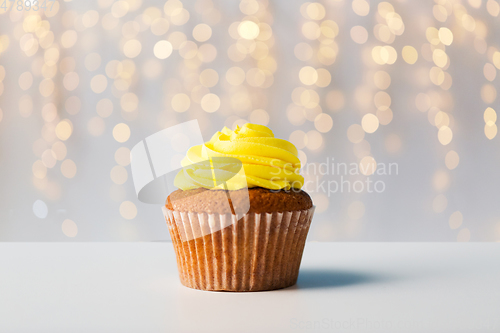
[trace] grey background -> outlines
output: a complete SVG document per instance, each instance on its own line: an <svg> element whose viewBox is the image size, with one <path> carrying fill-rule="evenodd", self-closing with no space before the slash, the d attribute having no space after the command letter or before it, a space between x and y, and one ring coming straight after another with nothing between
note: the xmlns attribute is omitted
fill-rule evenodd
<svg viewBox="0 0 500 333"><path fill-rule="evenodd" d="M500 159L498 136L490 141L484 134L483 113L487 105L499 110L498 100L488 105L481 98L481 87L488 82L483 75L483 66L490 61L491 50L481 55L473 46L480 33L465 31L453 14L443 24L432 17L433 1L391 1L404 22L406 31L391 44L399 54L394 65L379 65L362 59L375 45L386 45L374 38L373 29L377 19L377 1L371 1L369 14L363 17L355 14L349 1L325 1L326 17L338 23L339 35L335 38L339 51L335 63L329 66L298 60L294 55L294 46L300 42L318 44L303 37L300 28L306 20L300 13L301 1L269 1L265 20L272 26L274 43L269 52L278 62L273 85L266 89L247 87L253 96L266 96L269 125L277 137L286 139L296 130L307 132L315 129L314 122L306 120L300 125L291 125L286 112L293 89L303 86L298 77L299 69L305 65L327 68L333 77L329 87L316 89L320 95L322 110L333 118L333 129L322 134L323 146L317 150L302 149L307 156L307 163L323 163L327 157L346 163L360 163L346 134L349 126L360 123L363 114L377 111L371 102L364 108L355 91L362 86L375 94L377 90L369 79L375 71L384 70L391 75L392 82L387 91L392 99L393 121L365 137L377 162L399 164L399 175L373 176L373 180L383 180L387 186L383 193L336 193L330 196L317 190L309 191L319 208L314 218L309 240L325 241L446 241L467 240L469 232L471 241L500 241L500 220L498 167ZM142 42L142 51L133 61L137 67L128 90L139 97L138 109L132 116L120 110L119 94L111 88L113 80L108 78L108 89L97 95L89 87L93 75L105 74L106 64L113 59L124 60L122 24L133 20L148 7L163 8L164 1L144 1L137 9L126 14L112 31L103 29L100 20L111 10L104 1L84 1L62 2L57 16L48 18L58 44L64 30L76 28L63 25L63 14L73 10L77 19L90 10L99 11L99 24L79 31L76 46L61 50L61 58L74 57L80 80L78 87L70 92L62 87L63 74L58 72L54 78L57 93L43 98L37 90L41 77L35 76L33 86L25 92L19 88L18 79L21 73L32 70L33 62L43 57L43 49L29 57L20 49L19 37L23 35L22 20L12 22L7 13L0 16L0 33L9 36L9 46L0 56L0 63L6 71L0 102L3 118L0 122L0 241L144 241L169 239L168 232L159 206L143 204L136 199L129 167L128 180L122 185L113 184L109 173L115 165L114 154L119 147L131 147L145 137L168 126L195 118L199 120L204 137L207 141L214 132L241 119L248 121L250 110L236 115L227 99L232 93L225 89L224 76L228 68L239 65L246 70L255 66L251 59L236 63L228 59L227 48L236 41L228 34L229 25L244 18L235 1L214 1L213 6L220 14L220 22L212 26L213 34L209 42L218 48L215 62L201 65L201 69L214 68L219 74L219 83L209 90L221 96L221 108L215 113L206 113L194 102L185 113L176 113L163 101L171 95L168 79L183 83L182 59L175 49L169 59L157 60L153 53L154 44L174 31L182 31L192 40L191 31L196 24L204 22L203 15L196 12L194 2L183 3L190 13L189 22L180 26L171 25L166 35L155 36L148 29L134 37ZM56 197L34 187L32 167L38 157L33 154L33 143L40 138L44 121L41 116L42 106L51 101L58 105L59 119L70 119L74 126L73 134L65 143L68 150L67 156L77 164L77 172L75 178L67 179L60 173L60 162L47 173L48 180L60 191ZM445 49L452 62L447 70L453 78L453 84L447 92L428 81L428 72L434 64L422 56L421 47L427 43L425 32L428 26L448 26L453 32L456 40ZM441 109L452 116L453 141L445 147L438 142L437 128L429 123L426 112L417 111L415 100L418 93L435 93L449 100ZM498 47L499 21L487 12L485 0L477 10L464 1L464 7L487 31L485 41L489 48ZM113 100L114 112L105 120L105 131L98 137L91 136L87 129L88 120L96 116L96 104L102 97ZM334 112L325 105L325 97L330 90L342 91L346 102L342 109ZM130 139L124 143L115 142L112 135L113 127L123 121L132 129ZM363 45L354 43L348 31L357 24L368 29L369 40ZM26 118L20 116L18 102L24 93L33 97L33 112ZM406 44L419 50L419 60L412 66L404 62L400 52ZM119 207L123 201L133 201L139 213L130 221L120 216ZM103 60L98 69L90 72L84 66L86 54L98 52ZM76 95L82 102L80 113L69 115L64 107L65 99ZM443 159L451 148L460 155L460 163L456 169L448 170ZM70 218L78 227L77 237L69 238L62 232L61 223ZM450 185L439 191L432 184L437 171L449 175ZM43 220L35 216L32 206L36 200L45 201L49 214ZM385 141L389 135L397 135L401 141L401 149L395 153L388 152ZM144 66L149 61L155 61L161 71L154 79L144 75ZM365 212L356 220L349 216L349 206L356 201L362 202ZM451 229L448 222L451 214L459 210L464 216L461 228ZM443 212L433 210L433 201L440 193L447 197L447 205ZM323 176L323 180L338 180L337 176ZM498 89L497 79L490 83Z"/></svg>

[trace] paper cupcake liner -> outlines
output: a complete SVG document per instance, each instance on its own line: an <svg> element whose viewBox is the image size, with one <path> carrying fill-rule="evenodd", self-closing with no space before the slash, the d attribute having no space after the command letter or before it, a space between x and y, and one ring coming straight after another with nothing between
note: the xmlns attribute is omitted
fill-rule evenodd
<svg viewBox="0 0 500 333"><path fill-rule="evenodd" d="M307 210L266 213L248 213L241 217L230 214L213 214L175 211L164 209L166 219L176 255L180 280L183 285L195 289L219 291L258 291L284 288L295 284L298 276L301 259L307 235L314 211L313 207Z"/></svg>

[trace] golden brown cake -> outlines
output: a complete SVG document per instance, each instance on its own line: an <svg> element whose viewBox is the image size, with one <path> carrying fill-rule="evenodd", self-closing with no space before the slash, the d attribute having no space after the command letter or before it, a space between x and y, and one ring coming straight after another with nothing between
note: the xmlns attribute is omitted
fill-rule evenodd
<svg viewBox="0 0 500 333"><path fill-rule="evenodd" d="M301 190L271 190L258 187L248 189L232 191L229 199L232 205L234 201L245 200L247 196L245 192L248 191L248 196L250 203L250 207L249 212L261 213L266 212L305 210L313 206L310 196L305 192ZM166 206L169 210L215 213L228 213L227 205L219 204L227 200L227 195L225 190L210 190L201 188L184 191L179 189L170 194L167 199ZM235 201L234 205L240 204Z"/></svg>

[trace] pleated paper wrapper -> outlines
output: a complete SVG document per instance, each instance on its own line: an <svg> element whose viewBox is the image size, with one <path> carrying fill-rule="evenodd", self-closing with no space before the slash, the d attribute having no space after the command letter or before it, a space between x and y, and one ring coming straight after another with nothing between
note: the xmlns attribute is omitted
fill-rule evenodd
<svg viewBox="0 0 500 333"><path fill-rule="evenodd" d="M164 207L164 213L175 250L180 280L183 285L196 289L218 291L258 291L279 289L294 285L297 280L301 260L314 209L267 213L248 213L242 216L230 214L215 214L173 211Z"/></svg>

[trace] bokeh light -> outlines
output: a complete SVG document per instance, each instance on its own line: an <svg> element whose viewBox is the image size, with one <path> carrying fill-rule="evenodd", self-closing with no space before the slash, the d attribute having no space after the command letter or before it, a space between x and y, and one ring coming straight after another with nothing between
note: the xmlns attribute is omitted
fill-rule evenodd
<svg viewBox="0 0 500 333"><path fill-rule="evenodd" d="M448 205L448 201L447 197L443 194L438 194L434 199L432 205L433 211L436 213L442 213L446 209Z"/></svg>
<svg viewBox="0 0 500 333"><path fill-rule="evenodd" d="M361 160L359 164L360 171L363 175L368 176L374 174L377 168L377 164L375 159L371 156L366 156L361 159Z"/></svg>
<svg viewBox="0 0 500 333"><path fill-rule="evenodd" d="M128 166L130 163L130 149L126 147L121 147L117 150L116 151L114 157L117 164L121 166Z"/></svg>
<svg viewBox="0 0 500 333"><path fill-rule="evenodd" d="M197 25L193 28L193 33L192 31L193 38L199 42L204 42L208 40L209 40L212 35L212 30L210 26L202 23Z"/></svg>
<svg viewBox="0 0 500 333"><path fill-rule="evenodd" d="M65 119L65 120L60 121L55 128L56 137L63 141L65 141L71 136L73 131L73 127L72 123L69 119Z"/></svg>
<svg viewBox="0 0 500 333"><path fill-rule="evenodd" d="M184 112L188 110L191 104L189 96L183 93L178 93L172 97L171 105L173 110L180 113Z"/></svg>
<svg viewBox="0 0 500 333"><path fill-rule="evenodd" d="M203 110L207 112L212 113L218 110L220 106L220 99L217 95L210 93L204 96L201 100L201 106Z"/></svg>
<svg viewBox="0 0 500 333"><path fill-rule="evenodd" d="M134 219L137 215L137 208L134 203L133 203L129 201L126 201L122 202L119 209L120 215L124 218L129 220Z"/></svg>
<svg viewBox="0 0 500 333"><path fill-rule="evenodd" d="M404 46L402 52L402 56L405 62L406 62L409 64L415 64L418 59L418 53L414 47L410 46Z"/></svg>
<svg viewBox="0 0 500 333"><path fill-rule="evenodd" d="M439 129L438 134L438 138L439 142L443 145L448 145L451 141L453 137L453 133L451 129L447 126L443 126Z"/></svg>
<svg viewBox="0 0 500 333"><path fill-rule="evenodd" d="M360 44L365 44L368 39L368 33L366 29L362 26L355 26L351 28L350 33L351 38L355 43Z"/></svg>
<svg viewBox="0 0 500 333"><path fill-rule="evenodd" d="M364 139L365 133L361 125L355 124L354 124L350 126L349 127L347 131L347 136L349 140L353 143L358 143L362 141Z"/></svg>
<svg viewBox="0 0 500 333"><path fill-rule="evenodd" d="M451 150L446 154L445 161L446 167L451 170L455 169L458 166L459 162L459 156L457 152L453 150Z"/></svg>
<svg viewBox="0 0 500 333"><path fill-rule="evenodd" d="M91 81L90 85L93 92L98 94L104 92L104 91L107 87L108 84L107 79L104 75L100 74L95 76L94 76Z"/></svg>
<svg viewBox="0 0 500 333"><path fill-rule="evenodd" d="M376 115L372 114L367 114L363 116L361 124L363 129L366 133L373 133L378 129L379 125L379 121Z"/></svg>
<svg viewBox="0 0 500 333"><path fill-rule="evenodd" d="M315 127L319 132L324 133L330 131L333 125L333 121L330 115L324 113L321 113L314 119L314 123Z"/></svg>
<svg viewBox="0 0 500 333"><path fill-rule="evenodd" d="M107 118L108 117L112 114L113 110L113 102L109 99L105 98L98 101L96 107L96 111L99 116L103 118Z"/></svg>
<svg viewBox="0 0 500 333"><path fill-rule="evenodd" d="M122 185L123 184L127 181L128 177L128 173L126 169L122 166L118 165L118 166L113 167L110 173L111 180L116 184L118 185Z"/></svg>
<svg viewBox="0 0 500 333"><path fill-rule="evenodd" d="M61 228L64 235L68 237L73 238L77 236L78 232L78 228L75 222L69 219L65 219L62 223Z"/></svg>
<svg viewBox="0 0 500 333"><path fill-rule="evenodd" d="M74 178L76 174L77 170L77 168L75 162L69 159L65 159L61 164L61 172L65 178Z"/></svg>
<svg viewBox="0 0 500 333"><path fill-rule="evenodd" d="M118 123L113 129L113 136L116 141L122 143L127 141L130 137L130 129L128 125L124 123Z"/></svg>
<svg viewBox="0 0 500 333"><path fill-rule="evenodd" d="M458 233L457 237L457 241L460 242L469 242L471 237L471 233L469 229L467 228L462 228Z"/></svg>
<svg viewBox="0 0 500 333"><path fill-rule="evenodd" d="M40 200L36 200L34 203L32 208L35 215L37 217L41 219L45 219L47 217L48 213L48 207L46 203L44 201Z"/></svg>
<svg viewBox="0 0 500 333"><path fill-rule="evenodd" d="M452 213L449 218L449 225L451 229L457 229L462 225L463 221L463 216L461 212L460 211L456 211Z"/></svg>
<svg viewBox="0 0 500 333"><path fill-rule="evenodd" d="M370 3L365 0L353 0L352 3L352 8L355 13L360 16L366 16L369 14L370 8Z"/></svg>
<svg viewBox="0 0 500 333"><path fill-rule="evenodd" d="M254 22L248 20L241 22L238 26L238 32L241 37L248 40L251 40L256 39L260 32L260 29L258 25Z"/></svg>

